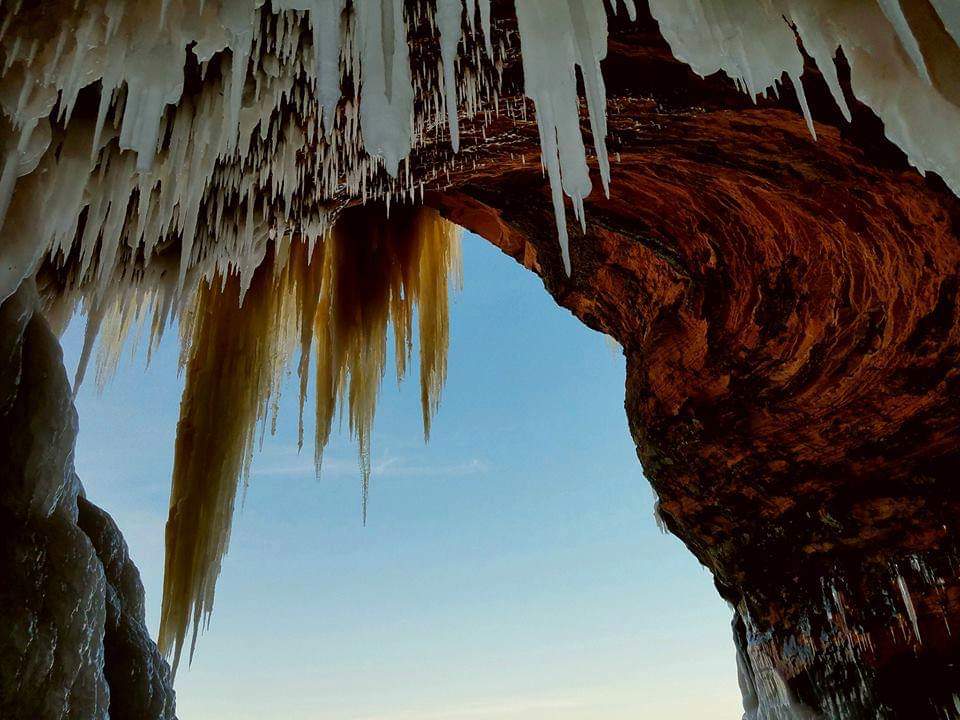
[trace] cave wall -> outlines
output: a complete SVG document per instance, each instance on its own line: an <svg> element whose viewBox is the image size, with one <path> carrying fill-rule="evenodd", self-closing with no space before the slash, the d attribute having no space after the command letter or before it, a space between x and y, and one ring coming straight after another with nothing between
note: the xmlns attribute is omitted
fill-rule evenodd
<svg viewBox="0 0 960 720"><path fill-rule="evenodd" d="M78 424L59 344L39 310L39 299L32 283L26 283L0 309L0 613L0 717L4 720L40 720L173 719L175 702L170 672L145 627L143 587L120 531L109 516L86 499L72 463Z"/></svg>

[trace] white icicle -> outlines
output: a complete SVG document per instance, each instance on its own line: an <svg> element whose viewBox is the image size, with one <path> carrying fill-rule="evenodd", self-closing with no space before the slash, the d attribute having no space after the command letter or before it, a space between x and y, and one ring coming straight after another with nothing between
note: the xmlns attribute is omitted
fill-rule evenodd
<svg viewBox="0 0 960 720"><path fill-rule="evenodd" d="M484 37L485 43L485 47L488 58L492 61L494 57L493 53L492 38L491 15L491 7L490 0L477 0L479 7L481 22L481 27Z"/></svg>
<svg viewBox="0 0 960 720"><path fill-rule="evenodd" d="M364 146L368 154L382 156L387 173L395 177L401 160L409 154L412 144L413 91L409 63L402 4L396 0L356 0L355 7L357 12L359 57L355 64L362 67L360 99L360 123ZM383 9L389 5L392 14L385 18Z"/></svg>
<svg viewBox="0 0 960 720"><path fill-rule="evenodd" d="M550 182L559 238L566 272L570 275L571 267L563 195L571 198L577 219L584 223L583 201L591 192L591 183L580 124L576 77L577 66L581 68L587 92L595 143L605 185L610 171L605 149L606 119L605 89L599 75L599 61L606 53L606 11L601 0L525 0L517 4L518 27L520 31L526 95L534 101L540 135L542 157Z"/></svg>
<svg viewBox="0 0 960 720"><path fill-rule="evenodd" d="M333 132L335 124L335 112L341 96L340 81L341 29L341 17L347 0L317 0L312 21L315 58L316 62L318 101L322 110L323 121L328 135Z"/></svg>
<svg viewBox="0 0 960 720"><path fill-rule="evenodd" d="M891 24L904 48L920 74L927 82L931 81L922 51L901 6L901 0L877 0L884 14Z"/></svg>
<svg viewBox="0 0 960 720"><path fill-rule="evenodd" d="M906 582L901 573L897 572L896 581L915 635L918 644L922 642L918 624L918 618L915 607L912 600L911 594Z"/></svg>
<svg viewBox="0 0 960 720"><path fill-rule="evenodd" d="M459 127L456 72L456 59L462 34L462 21L463 9L462 0L437 0L436 22L440 32L446 109L451 143L454 152L459 152Z"/></svg>
<svg viewBox="0 0 960 720"><path fill-rule="evenodd" d="M953 38L956 43L960 44L960 4L953 0L930 0L940 17L947 31Z"/></svg>

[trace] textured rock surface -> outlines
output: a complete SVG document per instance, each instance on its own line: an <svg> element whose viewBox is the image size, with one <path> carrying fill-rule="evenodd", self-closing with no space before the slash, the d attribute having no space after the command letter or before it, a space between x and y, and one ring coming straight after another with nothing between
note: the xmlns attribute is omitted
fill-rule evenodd
<svg viewBox="0 0 960 720"><path fill-rule="evenodd" d="M139 572L129 556L126 544L119 529L108 514L81 496L78 500L79 513L78 524L91 541L104 572L106 583L105 602L104 673L110 693L109 713L111 718L138 718L163 719L172 718L174 713L174 698L170 669L150 636L145 624L144 591Z"/></svg>
<svg viewBox="0 0 960 720"><path fill-rule="evenodd" d="M0 481L0 653L0 718L7 720L96 720L102 718L173 718L174 697L168 671L144 627L143 590L120 533L107 515L82 498L82 488L73 468L73 449L78 425L59 345L37 308L37 297L32 285L26 285L0 308L0 457L4 458Z"/></svg>

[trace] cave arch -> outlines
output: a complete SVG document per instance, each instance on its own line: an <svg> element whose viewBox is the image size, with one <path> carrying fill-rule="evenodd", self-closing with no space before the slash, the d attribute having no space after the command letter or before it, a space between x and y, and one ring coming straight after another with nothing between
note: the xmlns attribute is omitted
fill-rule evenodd
<svg viewBox="0 0 960 720"><path fill-rule="evenodd" d="M549 200L538 185L538 170L499 156L495 174L482 172L426 199L451 220L479 233L543 279L548 292L586 324L611 335L625 348L628 365L626 410L644 470L659 496L662 520L714 575L719 593L739 609L734 629L757 690L755 717L777 717L770 701L790 717L873 717L941 717L956 688L950 616L956 611L954 571L960 408L957 392L960 329L956 309L960 247L957 241L958 200L935 178L919 178L882 138L866 113L850 127L818 126L819 140L813 143L799 113L778 106L736 111L723 107L659 122L655 139L634 128L618 128L619 158L609 200L595 193L586 203L591 222L584 237L571 227L574 274L564 274L549 226Z"/></svg>

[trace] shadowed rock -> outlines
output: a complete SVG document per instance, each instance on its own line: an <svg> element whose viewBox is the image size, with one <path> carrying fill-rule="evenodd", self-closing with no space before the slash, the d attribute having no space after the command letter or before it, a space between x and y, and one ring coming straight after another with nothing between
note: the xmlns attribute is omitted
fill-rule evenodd
<svg viewBox="0 0 960 720"><path fill-rule="evenodd" d="M72 464L77 422L59 345L38 309L38 299L32 283L27 283L0 308L0 457L4 458L0 481L0 683L0 718L15 720L173 719L174 697L168 668L144 627L143 589L121 535L110 517L85 500Z"/></svg>

